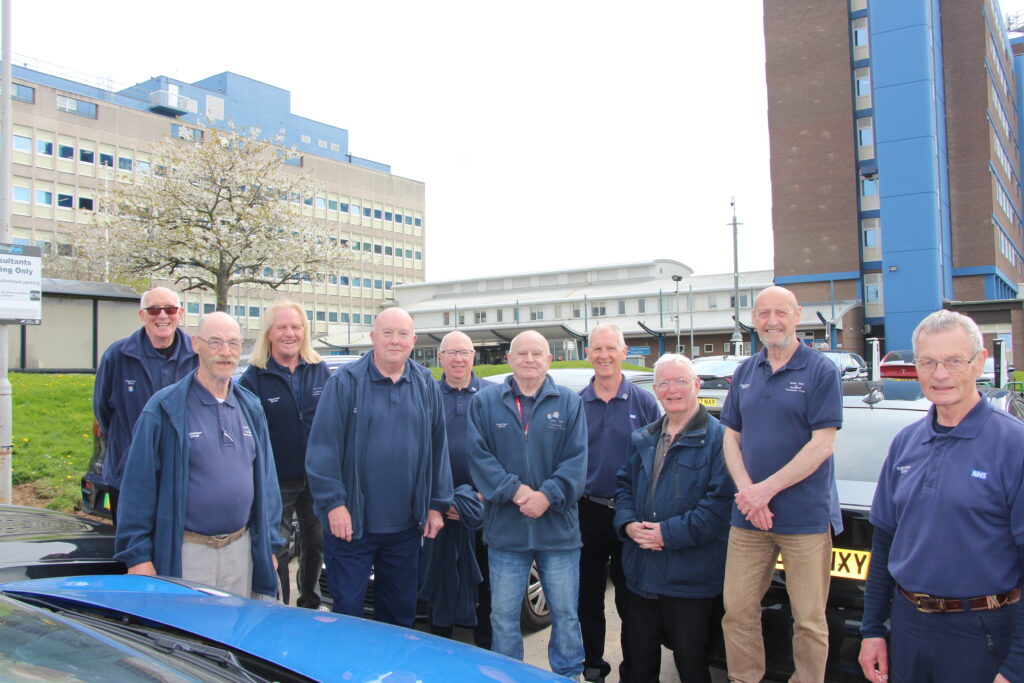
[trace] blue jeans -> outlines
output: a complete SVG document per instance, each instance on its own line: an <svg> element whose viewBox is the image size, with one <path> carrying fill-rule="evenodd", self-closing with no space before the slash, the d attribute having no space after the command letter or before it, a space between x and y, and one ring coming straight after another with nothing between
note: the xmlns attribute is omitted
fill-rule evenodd
<svg viewBox="0 0 1024 683"><path fill-rule="evenodd" d="M523 645L520 626L520 615L532 561L536 560L546 601L552 613L552 631L548 649L549 662L552 672L570 677L583 672L584 652L577 612L579 585L579 550L519 552L503 551L490 546L488 556L490 568L491 598L492 650L518 660L523 660Z"/></svg>

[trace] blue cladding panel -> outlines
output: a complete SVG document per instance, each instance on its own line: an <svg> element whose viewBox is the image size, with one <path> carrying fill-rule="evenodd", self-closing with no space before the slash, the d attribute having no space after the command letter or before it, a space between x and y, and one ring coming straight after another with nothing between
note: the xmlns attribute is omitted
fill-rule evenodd
<svg viewBox="0 0 1024 683"><path fill-rule="evenodd" d="M932 96L933 88L929 81L913 81L897 86L891 86L874 90L872 95L875 105L875 126L876 144L888 141L934 135L936 131L935 103ZM880 158L879 167L884 168Z"/></svg>
<svg viewBox="0 0 1024 683"><path fill-rule="evenodd" d="M883 33L916 25L925 25L930 23L928 3L920 0L903 0L899 2L877 2L869 4L869 18L871 33L871 42L873 55L876 36Z"/></svg>
<svg viewBox="0 0 1024 683"><path fill-rule="evenodd" d="M928 38L929 28L923 24L919 24L871 36L872 66L872 82L875 89L917 81L929 81L932 77L932 64L933 60L930 42ZM884 58L897 53L901 57L896 60ZM882 106L876 103L876 107Z"/></svg>
<svg viewBox="0 0 1024 683"><path fill-rule="evenodd" d="M935 148L936 140L934 136L928 136L891 142L877 143L876 154L879 159L880 175L879 188L882 215L888 221L890 216L886 200L891 197L909 194L929 193L937 196L939 191L938 167L935 161ZM930 210L934 215L935 209L934 203Z"/></svg>

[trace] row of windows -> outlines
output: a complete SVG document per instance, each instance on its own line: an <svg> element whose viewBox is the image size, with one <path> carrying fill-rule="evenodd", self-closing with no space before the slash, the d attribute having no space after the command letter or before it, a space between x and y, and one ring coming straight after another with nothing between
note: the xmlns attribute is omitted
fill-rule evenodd
<svg viewBox="0 0 1024 683"><path fill-rule="evenodd" d="M1001 86L1002 91L1008 99L1012 99L1011 90L1005 74L1003 65L994 42L990 39L988 43L991 60L995 67L993 70L995 72Z"/></svg>
<svg viewBox="0 0 1024 683"><path fill-rule="evenodd" d="M34 104L35 100L35 89L32 87L18 83L12 83L11 99L14 100Z"/></svg>
<svg viewBox="0 0 1024 683"><path fill-rule="evenodd" d="M1017 268L1018 263L1016 250L1011 241L998 226L994 226L997 235L997 239L999 247L999 251L1013 268Z"/></svg>
<svg viewBox="0 0 1024 683"><path fill-rule="evenodd" d="M995 89L994 85L990 81L990 93L994 112L1004 132L1005 137L1009 140L1014 139L1010 132L1010 125L1003 106Z"/></svg>
<svg viewBox="0 0 1024 683"><path fill-rule="evenodd" d="M85 194L80 194L77 199L69 187L61 186L55 193L52 185L42 184L37 184L34 193L31 187L27 185L27 179L16 179L12 185L12 201L21 204L30 204L34 202L36 206L53 208L56 199L56 207L67 209L76 208L89 211L95 210L94 198Z"/></svg>
<svg viewBox="0 0 1024 683"><path fill-rule="evenodd" d="M349 323L369 325L373 324L373 315L356 313L305 309L306 317L310 322ZM256 320L260 319L265 310L258 306L229 305L227 312L237 319L245 319ZM216 303L186 302L186 310L188 314L198 315L201 307L203 315L216 311Z"/></svg>
<svg viewBox="0 0 1024 683"><path fill-rule="evenodd" d="M992 129L993 147L995 151L995 155L1007 178L1013 182L1017 175L1013 172L1012 166L1002 142L994 129Z"/></svg>
<svg viewBox="0 0 1024 683"><path fill-rule="evenodd" d="M1009 197L1003 188L997 177L994 174L992 179L997 203L1000 207L1010 223L1010 228L1017 225L1016 213Z"/></svg>
<svg viewBox="0 0 1024 683"><path fill-rule="evenodd" d="M422 219L407 213L362 205L358 203L322 197L309 196L301 200L303 204L318 209L354 215L372 219L418 227L422 227ZM293 196L292 201L298 204L298 198Z"/></svg>

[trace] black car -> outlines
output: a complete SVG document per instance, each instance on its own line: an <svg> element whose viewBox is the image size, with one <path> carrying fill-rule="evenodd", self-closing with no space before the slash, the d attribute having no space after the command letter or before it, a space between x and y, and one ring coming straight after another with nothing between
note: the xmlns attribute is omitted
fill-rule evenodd
<svg viewBox="0 0 1024 683"><path fill-rule="evenodd" d="M834 462L844 529L835 539L832 553L831 582L826 614L829 628L829 649L826 680L832 683L861 683L864 679L857 659L861 641L859 631L863 610L863 597L870 557L873 530L869 521L870 509L878 476L892 440L901 429L924 416L931 404L923 395L918 381L844 381L844 422L836 437ZM792 618L785 586L785 573L780 564L762 604L763 627L769 677L785 679L793 672L791 644ZM983 399L1019 418L1024 417L1024 397L1010 390L979 387Z"/></svg>

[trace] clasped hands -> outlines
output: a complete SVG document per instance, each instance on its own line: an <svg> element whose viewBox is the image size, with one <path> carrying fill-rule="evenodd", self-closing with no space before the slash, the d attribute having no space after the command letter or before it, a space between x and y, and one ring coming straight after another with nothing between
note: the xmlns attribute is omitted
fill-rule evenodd
<svg viewBox="0 0 1024 683"><path fill-rule="evenodd" d="M543 492L534 490L525 484L521 484L517 490L512 500L517 505L524 516L535 519L541 517L547 510L550 506L550 502L547 497Z"/></svg>

